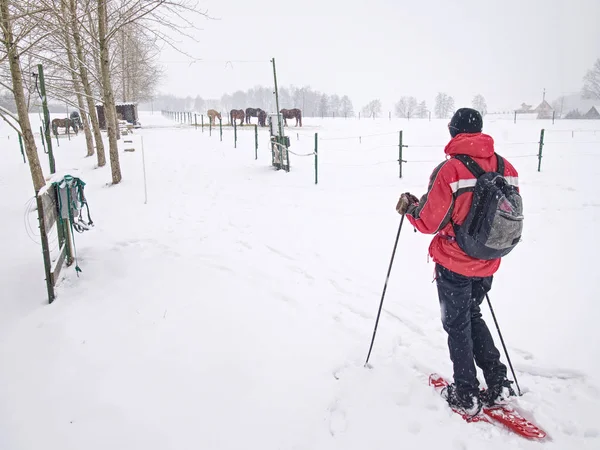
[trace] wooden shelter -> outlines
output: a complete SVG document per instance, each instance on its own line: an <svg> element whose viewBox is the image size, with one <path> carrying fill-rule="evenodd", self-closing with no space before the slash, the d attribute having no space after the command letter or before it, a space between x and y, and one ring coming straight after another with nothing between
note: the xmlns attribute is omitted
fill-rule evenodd
<svg viewBox="0 0 600 450"><path fill-rule="evenodd" d="M116 103L116 108L118 116L118 120L124 120L133 125L134 126L140 126L138 113L137 108L137 103L125 102L121 103ZM96 107L99 123L100 128L104 130L106 129L106 119L104 111L104 104L97 104Z"/></svg>

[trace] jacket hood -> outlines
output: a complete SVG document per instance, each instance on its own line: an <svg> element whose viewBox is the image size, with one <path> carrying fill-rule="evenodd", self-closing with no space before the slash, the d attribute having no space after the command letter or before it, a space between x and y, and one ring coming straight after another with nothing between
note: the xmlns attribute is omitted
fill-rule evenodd
<svg viewBox="0 0 600 450"><path fill-rule="evenodd" d="M483 133L461 133L452 139L446 146L444 151L446 155L452 156L458 154L463 154L477 158L488 158L494 155L494 141L492 137Z"/></svg>

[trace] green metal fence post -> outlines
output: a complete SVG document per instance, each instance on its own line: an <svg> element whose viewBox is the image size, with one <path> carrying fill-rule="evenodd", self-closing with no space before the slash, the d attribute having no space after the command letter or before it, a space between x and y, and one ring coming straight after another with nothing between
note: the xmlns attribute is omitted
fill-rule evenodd
<svg viewBox="0 0 600 450"><path fill-rule="evenodd" d="M237 148L237 129L236 120L233 120L234 132L234 148Z"/></svg>
<svg viewBox="0 0 600 450"><path fill-rule="evenodd" d="M539 145L538 162L538 172L542 171L541 170L542 153L544 142L544 136L545 130L543 129L541 129Z"/></svg>
<svg viewBox="0 0 600 450"><path fill-rule="evenodd" d="M258 142L258 127L259 126L255 125L255 160L257 160Z"/></svg>
<svg viewBox="0 0 600 450"><path fill-rule="evenodd" d="M43 145L44 153L47 153L45 141L45 137L43 132L43 128L44 127L40 126L40 134L41 140Z"/></svg>
<svg viewBox="0 0 600 450"><path fill-rule="evenodd" d="M44 117L44 129L49 158L50 171L51 175L55 173L55 161L52 149L52 141L50 133L50 116L48 108L47 101L45 86L45 82L43 68L42 64L38 64L38 73L40 86L40 92L42 99L42 105Z"/></svg>
<svg viewBox="0 0 600 450"><path fill-rule="evenodd" d="M318 184L318 133L315 133L315 152L314 150L315 158L315 184Z"/></svg>
<svg viewBox="0 0 600 450"><path fill-rule="evenodd" d="M220 137L220 138L221 143L223 138L222 125L222 119L219 119L219 123Z"/></svg>
<svg viewBox="0 0 600 450"><path fill-rule="evenodd" d="M399 133L399 178L402 178L402 158L403 138L403 132L402 129Z"/></svg>

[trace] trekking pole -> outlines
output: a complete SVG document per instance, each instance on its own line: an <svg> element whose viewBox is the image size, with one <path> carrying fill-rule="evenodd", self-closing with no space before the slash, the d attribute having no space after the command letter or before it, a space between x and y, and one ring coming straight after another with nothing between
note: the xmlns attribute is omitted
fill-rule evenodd
<svg viewBox="0 0 600 450"><path fill-rule="evenodd" d="M376 333L384 299L390 274L398 242L404 219L405 215L403 214L401 219L396 238L388 270L380 303L375 325L371 342L369 350L365 364L365 368L367 366L369 359L373 346Z"/></svg>
<svg viewBox="0 0 600 450"><path fill-rule="evenodd" d="M506 356L518 391L518 395L522 397L522 395L515 373L509 356L501 333L499 327L496 317L489 298L489 296L486 292L486 298L497 330L504 350Z"/></svg>

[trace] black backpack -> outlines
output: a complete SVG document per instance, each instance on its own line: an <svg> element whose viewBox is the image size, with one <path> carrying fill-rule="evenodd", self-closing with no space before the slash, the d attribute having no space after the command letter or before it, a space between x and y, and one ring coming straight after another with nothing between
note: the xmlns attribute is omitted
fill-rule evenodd
<svg viewBox="0 0 600 450"><path fill-rule="evenodd" d="M470 157L466 155L455 155L454 157L463 163L476 178L471 207L463 224L458 225L453 222L453 226L457 243L466 254L474 258L485 260L497 259L506 255L520 242L523 224L523 212L522 199L516 187L508 183L504 176L504 160L500 155L496 154L498 165L497 172L486 172Z"/></svg>

